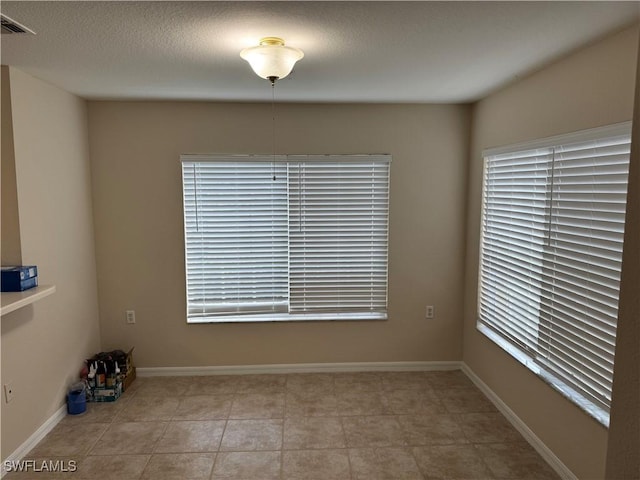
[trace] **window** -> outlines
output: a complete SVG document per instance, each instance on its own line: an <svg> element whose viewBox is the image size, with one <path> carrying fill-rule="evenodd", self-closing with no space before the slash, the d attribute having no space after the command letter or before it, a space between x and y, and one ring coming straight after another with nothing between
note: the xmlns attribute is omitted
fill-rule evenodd
<svg viewBox="0 0 640 480"><path fill-rule="evenodd" d="M608 425L612 381L630 149L630 124L623 124L586 131L522 145L484 151L484 170L478 328L533 371L604 424Z"/></svg>
<svg viewBox="0 0 640 480"><path fill-rule="evenodd" d="M182 160L188 322L223 322L301 320L341 320L386 319L390 155L313 156L222 156L182 155Z"/></svg>

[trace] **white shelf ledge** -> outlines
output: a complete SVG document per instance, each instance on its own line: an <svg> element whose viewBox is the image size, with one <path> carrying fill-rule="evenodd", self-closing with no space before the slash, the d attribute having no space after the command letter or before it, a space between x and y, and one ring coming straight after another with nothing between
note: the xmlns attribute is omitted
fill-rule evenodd
<svg viewBox="0 0 640 480"><path fill-rule="evenodd" d="M0 315L3 316L18 309L35 302L54 293L56 289L55 285L39 285L39 286L20 292L1 292L1 306Z"/></svg>

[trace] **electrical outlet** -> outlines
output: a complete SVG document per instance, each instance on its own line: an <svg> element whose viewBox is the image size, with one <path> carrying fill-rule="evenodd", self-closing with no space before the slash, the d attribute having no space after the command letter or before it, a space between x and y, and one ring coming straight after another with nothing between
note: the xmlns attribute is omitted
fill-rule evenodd
<svg viewBox="0 0 640 480"><path fill-rule="evenodd" d="M434 306L430 305L429 305L427 306L426 307L425 314L425 318L428 319L433 319L434 317Z"/></svg>
<svg viewBox="0 0 640 480"><path fill-rule="evenodd" d="M6 404L12 401L14 396L14 390L11 384L7 383L8 384L4 384L4 390Z"/></svg>
<svg viewBox="0 0 640 480"><path fill-rule="evenodd" d="M135 312L134 310L127 310L126 313L126 323L129 324L134 324L136 323Z"/></svg>

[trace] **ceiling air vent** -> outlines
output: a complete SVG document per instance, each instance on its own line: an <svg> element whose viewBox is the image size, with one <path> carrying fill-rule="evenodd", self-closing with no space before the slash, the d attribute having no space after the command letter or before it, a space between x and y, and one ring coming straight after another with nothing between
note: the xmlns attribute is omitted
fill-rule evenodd
<svg viewBox="0 0 640 480"><path fill-rule="evenodd" d="M35 35L34 31L10 18L3 14L0 14L1 26L1 34L31 34Z"/></svg>

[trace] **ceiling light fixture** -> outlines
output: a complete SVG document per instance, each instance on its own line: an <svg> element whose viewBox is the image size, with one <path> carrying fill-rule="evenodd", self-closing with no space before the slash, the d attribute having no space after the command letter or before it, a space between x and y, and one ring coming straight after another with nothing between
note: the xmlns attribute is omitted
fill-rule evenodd
<svg viewBox="0 0 640 480"><path fill-rule="evenodd" d="M260 40L259 46L247 48L240 52L240 56L249 63L254 72L262 78L267 79L273 84L279 79L285 78L292 70L295 63L299 60L303 58L304 54L301 50L290 46L285 46L284 40L278 37L265 37Z"/></svg>
<svg viewBox="0 0 640 480"><path fill-rule="evenodd" d="M272 96L272 136L273 144L272 175L273 181L276 181L276 149L275 84L276 80L282 79L291 73L294 65L297 61L303 58L304 54L300 49L285 46L284 40L278 37L265 37L260 40L259 46L247 48L240 52L240 56L249 63L254 72L259 76L271 82Z"/></svg>

